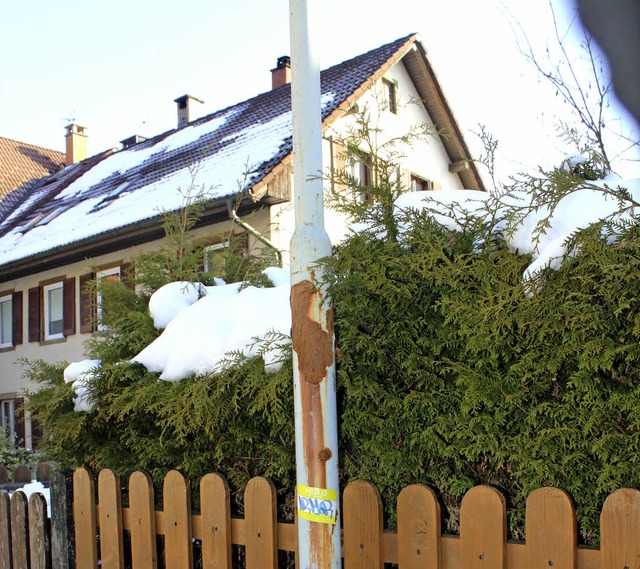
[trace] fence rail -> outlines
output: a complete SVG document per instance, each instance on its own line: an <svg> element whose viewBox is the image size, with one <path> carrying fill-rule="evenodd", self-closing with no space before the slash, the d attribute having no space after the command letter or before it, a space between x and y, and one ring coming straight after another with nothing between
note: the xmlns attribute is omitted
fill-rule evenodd
<svg viewBox="0 0 640 569"><path fill-rule="evenodd" d="M163 482L163 510L155 511L154 490L149 476L138 471L129 478L128 507L123 508L119 476L108 470L101 471L96 481L89 471L81 468L73 473L73 498L55 497L65 493L64 478L52 477L52 509L57 511L48 527L45 502L35 494L28 502L17 492L10 501L7 493L0 493L0 569L77 567L84 569L158 569L158 536L164 536L162 553L165 569L187 569L194 566L194 539L201 543L203 569L231 568L232 545L243 545L247 569L276 569L279 550L296 551L297 539L295 523L277 523L275 487L267 478L252 478L244 492L244 519L231 518L229 489L223 477L210 473L200 481L200 513L192 513L189 481L175 470L168 473ZM638 569L640 565L640 490L620 489L606 499L601 516L601 549L577 547L576 517L572 501L564 491L554 488L539 488L528 497L526 508L526 542L507 542L506 502L500 491L488 486L478 486L469 491L462 500L459 537L442 535L440 509L435 493L427 486L415 485L404 488L397 499L397 531L384 531L381 497L373 484L358 480L345 487L342 504L343 557L345 569L382 569L385 563L396 563L400 569L524 569L550 567L557 569ZM71 512L63 508L72 508L76 558L58 559L55 542L68 539L60 532Z"/></svg>

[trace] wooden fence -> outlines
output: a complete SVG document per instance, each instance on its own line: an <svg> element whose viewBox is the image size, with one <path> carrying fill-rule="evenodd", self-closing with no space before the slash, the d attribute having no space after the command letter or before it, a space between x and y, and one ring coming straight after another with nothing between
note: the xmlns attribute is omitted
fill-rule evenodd
<svg viewBox="0 0 640 569"><path fill-rule="evenodd" d="M345 569L379 569L386 563L398 564L399 569L528 569L535 568L574 569L638 569L640 565L640 490L621 489L608 496L601 515L601 549L577 547L576 515L569 496L562 490L542 487L528 497L526 515L526 542L507 542L505 498L496 489L486 486L474 487L463 499L460 515L460 536L441 535L439 504L432 489L417 484L403 489L398 498L398 531L384 531L380 494L371 483L356 480L345 488L342 503L343 553ZM75 566L81 569L98 569L100 560L102 569L156 569L158 565L158 535L163 536L165 569L187 569L193 567L194 539L200 542L203 569L231 568L232 545L242 545L247 569L275 569L279 550L296 551L296 524L276 522L276 492L270 480L253 478L244 493L244 519L230 517L230 495L225 480L214 473L204 477L199 485L201 513L190 512L191 496L188 480L174 470L164 478L162 512L154 509L154 489L147 474L136 472L129 479L128 507L123 508L119 476L108 470L99 473L96 491L93 474L83 468L73 473L73 516L75 531ZM73 559L58 559L54 542L68 544L59 527L64 524L64 500L53 500L54 515L48 528L42 499L34 495L28 505L18 492L10 501L5 493L0 501L0 569L74 567ZM54 474L52 495L63 492Z"/></svg>

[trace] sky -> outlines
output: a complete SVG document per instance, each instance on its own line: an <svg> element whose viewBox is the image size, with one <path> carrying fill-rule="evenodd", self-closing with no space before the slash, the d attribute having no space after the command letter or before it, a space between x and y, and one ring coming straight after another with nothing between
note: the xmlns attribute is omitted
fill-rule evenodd
<svg viewBox="0 0 640 569"><path fill-rule="evenodd" d="M118 146L120 141L135 134L149 137L176 127L176 98L187 93L205 101L197 116L208 114L271 89L271 71L280 55L289 55L289 0L241 0L231 1L193 0L187 4L160 0L113 0L107 4L79 0L34 0L6 4L0 24L0 136L64 151L64 127L72 120L87 128L89 155ZM518 21L536 47L544 51L545 39L552 31L549 6L546 0L398 0L392 1L321 0L318 9L320 30L318 50L322 69L408 34L418 32L448 100L474 155L483 152L475 133L482 124L499 140L499 162L506 175L560 156L557 139L549 137L566 108L519 53L514 34ZM551 0L563 30L576 14L571 0ZM625 178L639 176L637 164L620 172Z"/></svg>

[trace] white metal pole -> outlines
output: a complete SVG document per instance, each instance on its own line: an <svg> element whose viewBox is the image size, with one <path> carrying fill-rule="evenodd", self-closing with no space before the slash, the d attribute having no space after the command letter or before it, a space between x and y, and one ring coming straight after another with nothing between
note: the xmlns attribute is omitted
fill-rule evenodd
<svg viewBox="0 0 640 569"><path fill-rule="evenodd" d="M319 61L314 49L314 25L319 19L311 14L309 8L317 5L317 0L290 0L290 27L292 66L292 85L295 229L291 241L291 292L296 444L298 549L300 569L337 569L341 566L336 393L333 311L327 302L325 291L319 285L322 270L315 266L318 260L331 254L331 243L323 225L322 146Z"/></svg>

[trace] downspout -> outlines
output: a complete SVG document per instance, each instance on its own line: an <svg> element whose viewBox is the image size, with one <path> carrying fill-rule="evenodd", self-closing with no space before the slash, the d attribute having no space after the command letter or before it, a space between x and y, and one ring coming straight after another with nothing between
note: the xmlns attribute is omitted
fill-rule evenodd
<svg viewBox="0 0 640 569"><path fill-rule="evenodd" d="M278 266L282 268L282 251L271 241L259 232L259 231L243 220L236 214L236 207L233 207L229 202L228 206L229 212L229 216L232 220L234 222L244 229L258 240L273 250L277 256Z"/></svg>

